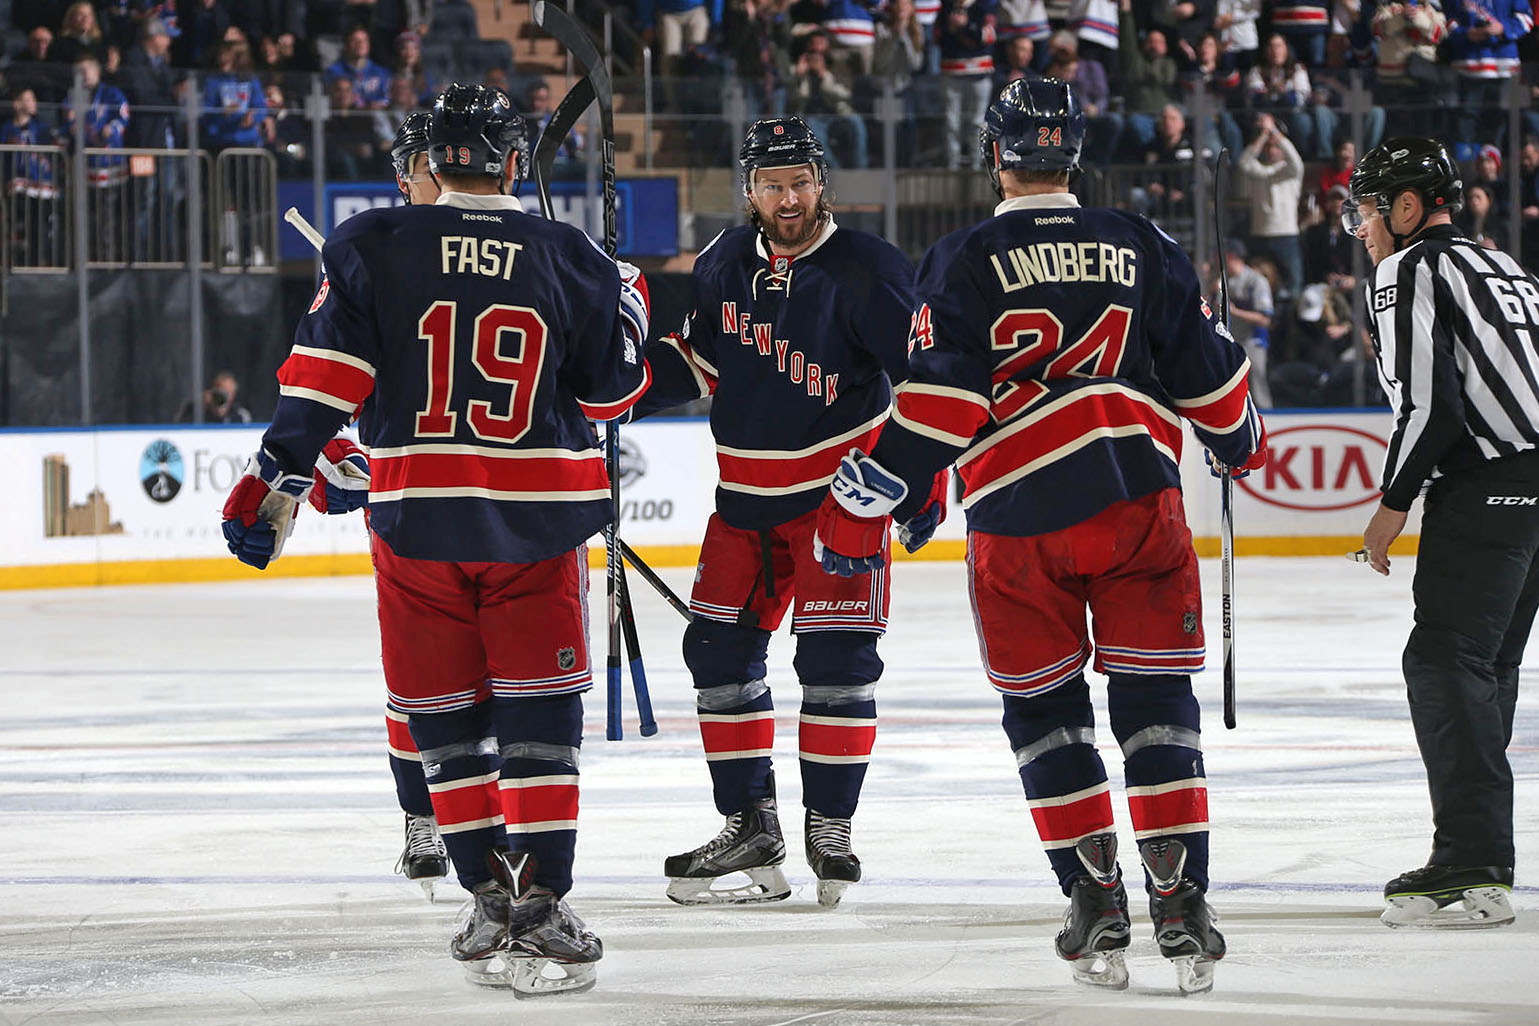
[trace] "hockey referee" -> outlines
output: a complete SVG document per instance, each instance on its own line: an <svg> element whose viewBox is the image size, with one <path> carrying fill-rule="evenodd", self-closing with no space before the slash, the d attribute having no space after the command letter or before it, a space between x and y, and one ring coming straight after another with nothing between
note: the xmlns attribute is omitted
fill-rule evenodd
<svg viewBox="0 0 1539 1026"><path fill-rule="evenodd" d="M1367 297L1379 373L1396 419L1386 458L1381 503L1365 530L1362 557L1380 574L1389 573L1388 551L1418 493L1427 488L1413 590L1416 620L1402 658L1412 721L1427 774L1435 824L1428 865L1400 875L1385 886L1387 926L1496 926L1514 920L1509 895L1513 879L1513 777L1505 753L1512 731L1519 665L1539 600L1539 281L1509 256L1462 237L1449 222L1463 198L1458 172L1443 145L1428 138L1390 138L1364 156L1350 177L1346 227L1364 242L1374 266Z"/></svg>

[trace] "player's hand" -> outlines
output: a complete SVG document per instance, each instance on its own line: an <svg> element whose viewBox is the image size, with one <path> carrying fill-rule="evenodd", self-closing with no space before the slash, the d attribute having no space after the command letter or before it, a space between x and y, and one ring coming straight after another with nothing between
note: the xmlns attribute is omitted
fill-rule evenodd
<svg viewBox="0 0 1539 1026"><path fill-rule="evenodd" d="M308 496L309 503L321 514L346 514L367 505L370 485L370 470L366 452L348 439L339 437L328 442L317 459L313 476L313 487Z"/></svg>
<svg viewBox="0 0 1539 1026"><path fill-rule="evenodd" d="M947 471L943 469L935 475L928 501L915 515L899 527L898 538L910 554L916 552L932 538L939 525L944 521L947 511L947 502L950 479Z"/></svg>
<svg viewBox="0 0 1539 1026"><path fill-rule="evenodd" d="M648 338L650 314L650 300L647 282L639 267L623 261L615 261L620 277L619 312L627 339L634 343L638 348L644 346Z"/></svg>
<svg viewBox="0 0 1539 1026"><path fill-rule="evenodd" d="M270 562L278 558L298 512L298 507L314 485L311 475L284 473L271 454L261 448L249 461L244 474L237 482L224 506L222 528L230 550L240 561L263 570Z"/></svg>
<svg viewBox="0 0 1539 1026"><path fill-rule="evenodd" d="M813 543L814 555L826 572L844 577L871 572L885 565L884 548L892 511L908 494L907 485L857 448L844 457L831 483L830 493L819 508Z"/></svg>
<svg viewBox="0 0 1539 1026"><path fill-rule="evenodd" d="M1237 466L1231 467L1217 459L1210 450L1204 449L1204 459L1213 477L1221 478L1227 474L1236 480L1247 477L1251 471L1259 469L1266 464L1269 453L1265 428L1263 423L1255 450L1249 455L1244 463Z"/></svg>

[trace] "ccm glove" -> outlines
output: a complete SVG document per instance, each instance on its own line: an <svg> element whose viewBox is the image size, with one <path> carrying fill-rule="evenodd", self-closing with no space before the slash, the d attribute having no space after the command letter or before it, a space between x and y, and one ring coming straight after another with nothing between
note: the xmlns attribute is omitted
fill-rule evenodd
<svg viewBox="0 0 1539 1026"><path fill-rule="evenodd" d="M1266 464L1268 457L1268 449L1265 429L1263 424L1256 448L1244 463L1235 467L1231 467L1219 461L1210 450L1204 448L1204 458L1212 477L1222 478L1226 473L1236 479L1247 477L1251 471L1259 469Z"/></svg>
<svg viewBox="0 0 1539 1026"><path fill-rule="evenodd" d="M885 566L883 552L885 540L891 523L891 511L907 496L907 485L857 448L841 459L839 469L831 483L830 493L819 508L813 542L814 555L826 572L844 577L867 573Z"/></svg>
<svg viewBox="0 0 1539 1026"><path fill-rule="evenodd" d="M307 499L320 514L345 514L367 505L370 485L370 469L366 452L348 439L339 437L327 443L317 459L313 476L313 487Z"/></svg>
<svg viewBox="0 0 1539 1026"><path fill-rule="evenodd" d="M944 469L936 473L927 503L912 517L899 527L898 538L910 554L916 552L930 540L946 516L949 484L949 473Z"/></svg>
<svg viewBox="0 0 1539 1026"><path fill-rule="evenodd" d="M648 285L642 272L635 265L622 261L615 261L620 274L619 313L627 340L635 345L638 350L645 345L648 337L650 316L650 302Z"/></svg>
<svg viewBox="0 0 1539 1026"><path fill-rule="evenodd" d="M312 475L284 473L278 466L275 458L266 449L260 449L249 461L244 474L236 483L223 509L223 531L230 550L241 561L259 569L265 569L269 562L278 558L298 512L299 503L305 500L314 483Z"/></svg>

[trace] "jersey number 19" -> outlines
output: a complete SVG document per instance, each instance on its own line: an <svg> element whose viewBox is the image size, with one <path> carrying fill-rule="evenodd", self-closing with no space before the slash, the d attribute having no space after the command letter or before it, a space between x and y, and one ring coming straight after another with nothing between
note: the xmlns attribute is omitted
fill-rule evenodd
<svg viewBox="0 0 1539 1026"><path fill-rule="evenodd" d="M533 415L533 402L546 354L547 326L538 313L530 307L495 304L486 307L476 316L470 333L471 363L486 381L507 383L511 390L503 412L494 411L494 403L484 400L469 400L464 411L471 431L480 439L506 444L516 443L530 428ZM458 302L441 300L431 305L418 321L418 337L428 344L428 382L426 407L416 414L416 436L423 438L454 436L459 414L450 409L456 363ZM515 336L511 347L505 346L509 336ZM513 348L517 355L508 355L505 348Z"/></svg>

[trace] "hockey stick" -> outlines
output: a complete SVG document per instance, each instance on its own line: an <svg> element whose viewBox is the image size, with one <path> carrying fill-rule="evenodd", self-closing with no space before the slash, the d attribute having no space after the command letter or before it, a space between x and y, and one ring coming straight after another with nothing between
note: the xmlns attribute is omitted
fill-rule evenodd
<svg viewBox="0 0 1539 1026"><path fill-rule="evenodd" d="M322 251L325 239L304 217L296 208L291 206L284 212L284 219L296 228L300 233L314 248L318 252Z"/></svg>
<svg viewBox="0 0 1539 1026"><path fill-rule="evenodd" d="M1226 729L1237 727L1236 712L1234 596L1233 473L1226 469L1220 477L1222 629L1223 639L1223 713ZM1215 159L1214 172L1215 233L1217 247L1216 260L1225 261L1224 246L1222 186L1224 170L1229 158L1228 150L1224 147ZM1230 322L1230 312L1227 279L1227 268L1219 264L1219 321L1227 329Z"/></svg>
<svg viewBox="0 0 1539 1026"><path fill-rule="evenodd" d="M535 148L534 172L542 210L548 218L551 213L548 184L557 149L590 102L597 101L600 115L600 149L603 179L603 249L612 260L617 256L618 243L615 216L615 174L612 81L592 38L565 13L544 0L535 0L532 6L533 21L561 43L586 73L563 99ZM609 473L613 518L604 530L608 611L607 709L606 738L619 741L623 735L620 713L621 672L620 659L622 621L631 663L633 684L639 708L651 708L628 591L624 582L624 564L618 547L619 485L618 458L618 422L609 423L605 438L605 462ZM557 120L565 111L565 120Z"/></svg>
<svg viewBox="0 0 1539 1026"><path fill-rule="evenodd" d="M622 537L617 540L623 557L659 594L669 605L689 622L693 622L694 616L687 603L683 600L640 558Z"/></svg>

